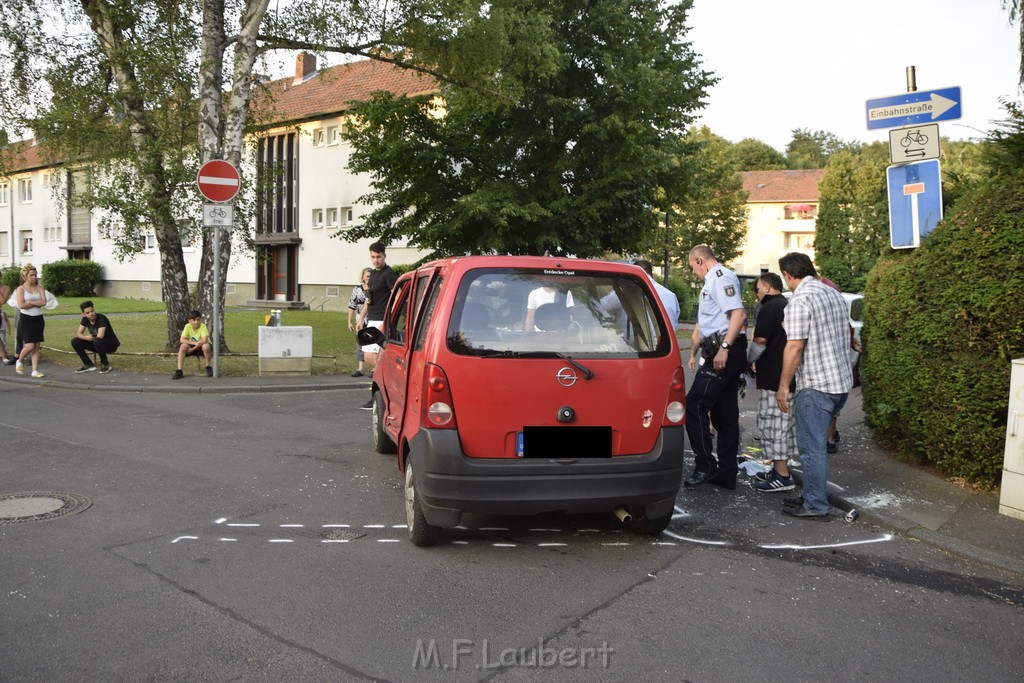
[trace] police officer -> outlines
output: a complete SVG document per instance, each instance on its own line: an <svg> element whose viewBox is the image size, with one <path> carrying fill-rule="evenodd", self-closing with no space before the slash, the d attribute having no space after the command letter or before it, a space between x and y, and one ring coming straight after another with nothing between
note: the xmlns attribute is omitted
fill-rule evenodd
<svg viewBox="0 0 1024 683"><path fill-rule="evenodd" d="M704 361L696 373L687 396L686 430L695 458L695 467L691 476L683 483L689 489L709 482L729 490L735 489L738 469L739 421L738 395L739 376L746 365L746 338L741 333L746 323L746 312L742 301L740 284L736 275L717 261L710 247L698 244L691 251L687 262L695 275L704 280L699 302L697 328L693 338L698 339ZM712 424L717 432L718 444L716 461L713 455ZM691 371L696 368L696 348L691 348L689 363Z"/></svg>

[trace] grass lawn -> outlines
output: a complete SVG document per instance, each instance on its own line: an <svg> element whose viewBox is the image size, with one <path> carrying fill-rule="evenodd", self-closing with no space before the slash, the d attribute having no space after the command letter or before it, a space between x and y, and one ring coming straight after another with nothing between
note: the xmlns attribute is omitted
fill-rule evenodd
<svg viewBox="0 0 1024 683"><path fill-rule="evenodd" d="M98 313L107 314L121 342L118 353L110 357L111 365L118 371L144 373L171 374L176 366L176 355L170 355L166 345L166 324L163 304L158 302L90 297ZM355 335L347 329L345 314L337 312L284 310L281 321L286 325L307 325L313 327L313 374L349 374L355 367ZM268 311L228 309L225 313L225 340L231 352L220 354L219 371L220 376L254 376L258 374L258 359L255 355L258 347L258 326L263 324ZM70 341L76 333L81 318L79 304L88 298L59 297L59 307L46 313L46 329L41 360L69 367L78 367L81 361L71 348ZM201 360L188 359L184 367L187 374L201 371ZM13 330L6 341L9 352L13 353L15 340ZM8 318L13 322L13 312L7 307Z"/></svg>

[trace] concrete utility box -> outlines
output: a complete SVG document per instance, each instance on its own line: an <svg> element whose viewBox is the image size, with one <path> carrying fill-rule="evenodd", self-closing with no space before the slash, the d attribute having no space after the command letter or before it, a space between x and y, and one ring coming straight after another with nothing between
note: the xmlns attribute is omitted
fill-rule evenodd
<svg viewBox="0 0 1024 683"><path fill-rule="evenodd" d="M1004 461L1000 497L1000 513L1024 520L1024 359L1012 360L1007 432L1005 442Z"/></svg>
<svg viewBox="0 0 1024 683"><path fill-rule="evenodd" d="M312 326L293 326L279 327L259 326L259 336L258 351L260 376L307 376L311 374L312 360Z"/></svg>

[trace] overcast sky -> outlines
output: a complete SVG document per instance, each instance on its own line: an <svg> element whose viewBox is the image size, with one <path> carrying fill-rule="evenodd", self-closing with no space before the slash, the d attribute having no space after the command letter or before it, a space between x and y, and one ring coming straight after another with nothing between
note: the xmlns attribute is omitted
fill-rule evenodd
<svg viewBox="0 0 1024 683"><path fill-rule="evenodd" d="M690 16L689 39L697 53L705 58L705 67L720 77L698 122L733 142L752 136L783 152L793 129L825 130L847 141L888 141L886 129L866 130L866 100L906 92L906 66L915 65L919 92L955 86L962 87L962 119L940 123L940 135L954 139L971 139L992 128L990 121L1005 119L998 98L1018 99L1019 32L1011 26L999 0L695 0Z"/></svg>

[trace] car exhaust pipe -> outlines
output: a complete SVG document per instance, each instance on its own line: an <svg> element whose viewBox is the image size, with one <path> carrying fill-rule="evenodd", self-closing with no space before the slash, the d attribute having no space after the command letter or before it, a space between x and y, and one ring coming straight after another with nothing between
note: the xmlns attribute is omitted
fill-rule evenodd
<svg viewBox="0 0 1024 683"><path fill-rule="evenodd" d="M619 507L613 510L615 516L622 522L627 524L631 522L633 518L631 514L623 507Z"/></svg>

